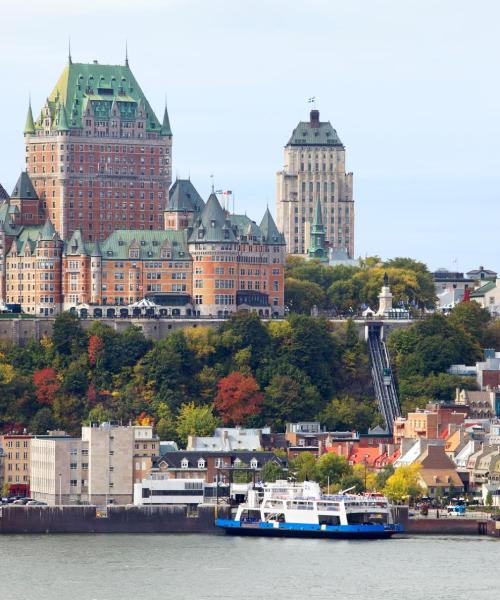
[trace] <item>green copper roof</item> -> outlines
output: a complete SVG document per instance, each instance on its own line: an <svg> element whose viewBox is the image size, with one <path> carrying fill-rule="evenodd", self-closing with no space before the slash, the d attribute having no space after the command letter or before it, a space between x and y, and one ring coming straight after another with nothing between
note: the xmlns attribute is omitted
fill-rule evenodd
<svg viewBox="0 0 500 600"><path fill-rule="evenodd" d="M489 281L483 285L472 292L471 292L470 296L471 298L484 296L484 294L490 291L495 288L496 288L496 281Z"/></svg>
<svg viewBox="0 0 500 600"><path fill-rule="evenodd" d="M28 110L25 126L24 131L24 133L35 133L35 128L32 110L31 104L31 100L30 99Z"/></svg>
<svg viewBox="0 0 500 600"><path fill-rule="evenodd" d="M55 118L59 102L63 104L66 112L67 121L70 128L82 128L82 116L86 106L90 101L96 119L109 119L112 104L115 100L120 111L120 117L124 120L134 120L139 104L144 108L147 123L146 127L148 131L161 132L162 127L130 69L127 65L102 65L97 63L87 64L70 62L64 69L48 99L52 117ZM43 118L42 113L34 126L42 128Z"/></svg>
<svg viewBox="0 0 500 600"><path fill-rule="evenodd" d="M299 122L298 126L295 128L287 145L298 146L337 146L344 147L338 136L336 131L332 126L330 122L319 122L319 111L311 111L311 119L307 122Z"/></svg>
<svg viewBox="0 0 500 600"><path fill-rule="evenodd" d="M53 239L55 235L57 235L53 224L51 220L49 219L48 218L40 231L40 235L39 239L47 241L47 240L51 240Z"/></svg>
<svg viewBox="0 0 500 600"><path fill-rule="evenodd" d="M167 208L167 211L176 212L194 212L203 210L205 205L203 200L190 180L177 179L169 190L169 196Z"/></svg>
<svg viewBox="0 0 500 600"><path fill-rule="evenodd" d="M7 200L9 199L9 195L8 194L2 185L0 183L0 200Z"/></svg>
<svg viewBox="0 0 500 600"><path fill-rule="evenodd" d="M162 135L169 136L173 135L172 134L167 107L166 102L165 104L164 114L163 121L161 131Z"/></svg>
<svg viewBox="0 0 500 600"><path fill-rule="evenodd" d="M144 260L157 260L161 258L161 249L167 247L171 252L171 256L172 260L190 260L190 256L187 248L185 231L161 230L116 230L105 240L101 242L100 247L102 258L121 260L129 260L129 252L131 244L135 248L139 250L139 259Z"/></svg>
<svg viewBox="0 0 500 600"><path fill-rule="evenodd" d="M314 219L313 217L312 227L313 231L324 230L323 223L323 217L321 203L319 198L318 198L315 206Z"/></svg>
<svg viewBox="0 0 500 600"><path fill-rule="evenodd" d="M200 243L213 242L232 242L237 240L233 231L228 217L223 210L215 193L212 192L198 219L194 223L192 232L189 238L189 242L196 242Z"/></svg>
<svg viewBox="0 0 500 600"><path fill-rule="evenodd" d="M56 117L55 128L61 131L65 131L69 130L69 128L67 120L66 111L63 103L59 103L57 110Z"/></svg>
<svg viewBox="0 0 500 600"><path fill-rule="evenodd" d="M38 196L34 188L31 180L27 172L23 171L20 176L17 182L11 195L11 199L38 199Z"/></svg>
<svg viewBox="0 0 500 600"><path fill-rule="evenodd" d="M34 240L38 240L42 227L35 225L31 225L29 226L23 226L21 230L18 234L8 253L9 254L16 252L19 254L25 251L25 244L29 244L31 252L35 244Z"/></svg>
<svg viewBox="0 0 500 600"><path fill-rule="evenodd" d="M64 252L65 255L74 255L79 256L84 255L88 255L87 249L82 237L82 234L80 230L76 230L72 235L69 241L65 243Z"/></svg>
<svg viewBox="0 0 500 600"><path fill-rule="evenodd" d="M272 216L268 208L266 208L266 211L261 222L260 227L263 236L268 243L284 244L285 242L283 234L280 233Z"/></svg>

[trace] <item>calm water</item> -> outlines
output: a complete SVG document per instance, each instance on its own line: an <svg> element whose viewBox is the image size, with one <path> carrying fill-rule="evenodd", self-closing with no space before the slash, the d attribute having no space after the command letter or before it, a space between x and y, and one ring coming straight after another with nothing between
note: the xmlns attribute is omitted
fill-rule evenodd
<svg viewBox="0 0 500 600"><path fill-rule="evenodd" d="M66 535L36 536L0 535L0 600L82 600L233 599L243 600L332 598L379 600L451 600L477 598L487 600L500 597L500 578L498 568L500 557L500 541L482 538L413 537L381 541L357 541L299 540L225 537L198 535Z"/></svg>

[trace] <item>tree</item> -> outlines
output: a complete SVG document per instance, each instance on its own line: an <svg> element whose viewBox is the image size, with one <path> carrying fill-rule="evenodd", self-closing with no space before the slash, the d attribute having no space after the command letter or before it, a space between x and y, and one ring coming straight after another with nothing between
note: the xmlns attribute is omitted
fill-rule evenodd
<svg viewBox="0 0 500 600"><path fill-rule="evenodd" d="M91 335L89 338L88 349L88 353L89 363L92 367L96 365L97 361L101 354L104 348L104 344L103 343L102 338L96 335Z"/></svg>
<svg viewBox="0 0 500 600"><path fill-rule="evenodd" d="M56 351L65 363L74 354L78 354L82 352L86 345L86 335L81 326L78 317L68 312L64 312L56 317L53 328L52 339Z"/></svg>
<svg viewBox="0 0 500 600"><path fill-rule="evenodd" d="M487 507L491 508L493 505L493 498L491 490L487 492L485 503Z"/></svg>
<svg viewBox="0 0 500 600"><path fill-rule="evenodd" d="M214 404L215 408L221 416L225 425L241 425L248 417L257 415L261 410L264 395L260 390L255 378L251 376L245 376L238 372L234 372L225 377L220 380L218 386L218 393L215 399Z"/></svg>
<svg viewBox="0 0 500 600"><path fill-rule="evenodd" d="M177 438L176 425L175 420L169 407L169 406L161 402L156 411L159 419L156 425L156 432L160 439L160 440L167 441L175 440Z"/></svg>
<svg viewBox="0 0 500 600"><path fill-rule="evenodd" d="M33 374L33 380L37 401L42 404L51 405L54 403L55 397L60 387L58 380L56 371L52 368L48 368L37 371Z"/></svg>
<svg viewBox="0 0 500 600"><path fill-rule="evenodd" d="M208 436L213 435L214 431L218 424L218 420L214 415L210 406L195 406L194 402L181 405L176 422L176 431L181 444L185 446L188 440L188 436Z"/></svg>
<svg viewBox="0 0 500 600"><path fill-rule="evenodd" d="M89 411L86 423L89 425L93 423L103 423L108 422L112 419L112 415L110 411L100 403L93 408Z"/></svg>
<svg viewBox="0 0 500 600"><path fill-rule="evenodd" d="M317 460L316 467L316 472L317 480L323 488L328 484L333 485L340 483L341 479L348 475L352 475L352 469L347 461L345 457L344 457L331 452L324 454Z"/></svg>
<svg viewBox="0 0 500 600"><path fill-rule="evenodd" d="M420 464L411 464L398 467L393 474L388 478L383 491L386 496L393 502L402 503L406 501L410 501L422 494L422 488L418 479L420 468Z"/></svg>
<svg viewBox="0 0 500 600"><path fill-rule="evenodd" d="M342 396L342 397L331 400L319 415L318 418L321 423L326 426L329 431L339 431L346 430L366 432L373 422L376 416L376 409L373 401L359 400L349 396Z"/></svg>
<svg viewBox="0 0 500 600"><path fill-rule="evenodd" d="M491 320L491 316L488 310L483 308L474 300L469 302L462 302L455 306L448 317L451 324L456 327L461 327L482 345L486 334L487 327Z"/></svg>
<svg viewBox="0 0 500 600"><path fill-rule="evenodd" d="M30 422L30 430L33 434L46 435L48 431L54 429L56 425L51 411L48 407L44 407L39 409L33 417Z"/></svg>
<svg viewBox="0 0 500 600"><path fill-rule="evenodd" d="M264 422L272 425L276 428L282 428L289 422L312 419L316 414L321 402L320 396L316 387L310 383L309 377L299 371L290 369L295 376L277 374L273 376L269 384L265 389L265 397L263 407Z"/></svg>
<svg viewBox="0 0 500 600"><path fill-rule="evenodd" d="M392 464L389 464L376 474L375 489L378 491L382 491L385 487L389 478L394 474L395 470Z"/></svg>
<svg viewBox="0 0 500 600"><path fill-rule="evenodd" d="M269 461L265 463L261 470L260 478L261 478L263 482L274 482L277 480L284 479L285 473L283 469L280 465L273 461Z"/></svg>
<svg viewBox="0 0 500 600"><path fill-rule="evenodd" d="M352 473L346 475L341 479L339 487L341 491L347 490L351 493L361 493L367 490L368 486L365 487L364 479L361 475Z"/></svg>
<svg viewBox="0 0 500 600"><path fill-rule="evenodd" d="M321 309L325 302L325 295L323 290L318 284L308 281L303 281L290 277L285 279L285 305L291 312L309 314L314 305Z"/></svg>
<svg viewBox="0 0 500 600"><path fill-rule="evenodd" d="M317 473L316 468L316 458L311 452L301 452L297 457L290 461L290 470L299 481L310 480L316 480Z"/></svg>

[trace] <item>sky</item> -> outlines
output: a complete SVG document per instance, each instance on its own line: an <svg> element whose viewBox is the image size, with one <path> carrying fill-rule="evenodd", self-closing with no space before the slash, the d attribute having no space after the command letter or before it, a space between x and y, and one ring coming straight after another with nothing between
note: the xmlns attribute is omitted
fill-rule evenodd
<svg viewBox="0 0 500 600"><path fill-rule="evenodd" d="M1 4L0 71L2 75L0 181L10 193L24 164L23 131L29 95L36 115L67 62L69 36L73 62L124 63L126 41L131 69L160 119L166 95L173 132L173 174L190 178L205 199L210 191L212 173L217 189L233 190L237 212L245 212L259 223L267 204L275 215L276 172L283 167L283 148L297 123L308 118L308 98L315 95L322 120L330 120L346 147L346 168L354 173L355 255L410 256L428 263L429 267L466 271L481 265L500 271L500 75L500 4L495 0L258 0L87 0L80 2L53 0L26 0Z"/></svg>

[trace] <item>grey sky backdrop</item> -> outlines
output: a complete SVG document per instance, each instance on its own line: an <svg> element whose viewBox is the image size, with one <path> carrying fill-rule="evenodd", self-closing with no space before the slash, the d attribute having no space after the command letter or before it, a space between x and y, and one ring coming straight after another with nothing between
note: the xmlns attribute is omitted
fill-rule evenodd
<svg viewBox="0 0 500 600"><path fill-rule="evenodd" d="M131 69L160 117L166 93L174 136L174 176L190 177L204 198L210 191L210 174L214 172L216 188L234 190L237 210L259 221L267 202L275 213L275 173L283 164L283 147L297 122L308 118L308 97L315 96L322 120L331 120L347 150L347 169L353 171L356 206L356 255L411 256L425 261L432 267L468 270L481 264L500 270L500 205L499 201L500 127L499 111L500 3L495 0L262 0L84 0L35 0L13 2L1 1L0 71L2 75L0 181L10 192L23 165L23 130L29 93L36 113L53 87L67 59L67 35L71 35L73 62L122 63L127 39Z"/></svg>

